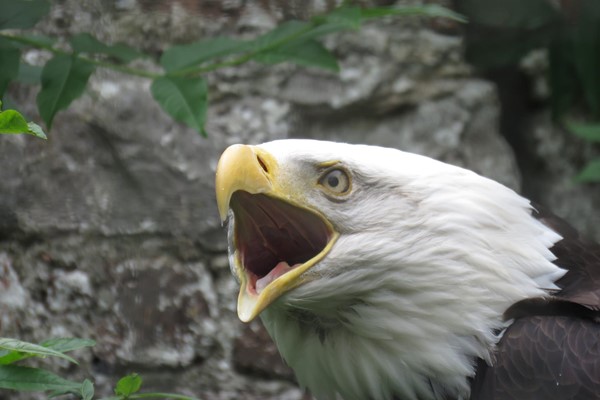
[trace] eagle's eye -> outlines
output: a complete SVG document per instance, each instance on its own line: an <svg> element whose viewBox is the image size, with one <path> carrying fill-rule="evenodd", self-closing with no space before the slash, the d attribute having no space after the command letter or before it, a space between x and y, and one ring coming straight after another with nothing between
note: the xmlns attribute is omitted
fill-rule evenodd
<svg viewBox="0 0 600 400"><path fill-rule="evenodd" d="M347 194L350 190L351 186L351 180L349 175L347 171L343 169L339 168L334 168L327 171L321 176L318 183L330 193L337 195L343 195Z"/></svg>

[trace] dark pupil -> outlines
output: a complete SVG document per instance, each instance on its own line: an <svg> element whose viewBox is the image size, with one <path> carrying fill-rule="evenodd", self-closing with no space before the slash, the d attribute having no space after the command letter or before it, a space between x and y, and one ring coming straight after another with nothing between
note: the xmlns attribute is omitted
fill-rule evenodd
<svg viewBox="0 0 600 400"><path fill-rule="evenodd" d="M336 176L332 175L328 177L327 181L329 185L329 186L333 187L337 187L339 183L339 178Z"/></svg>

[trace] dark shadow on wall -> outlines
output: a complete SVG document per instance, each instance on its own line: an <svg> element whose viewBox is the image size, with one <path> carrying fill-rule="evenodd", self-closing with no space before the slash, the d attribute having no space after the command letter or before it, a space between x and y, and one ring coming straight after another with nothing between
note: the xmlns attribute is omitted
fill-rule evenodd
<svg viewBox="0 0 600 400"><path fill-rule="evenodd" d="M533 135L532 117L547 108L551 109L553 121L560 126L565 118L575 118L588 122L600 120L600 75L595 71L600 71L600 2L593 0L563 0L556 2L545 0L511 0L500 2L493 0L454 0L454 7L470 20L465 29L465 58L480 72L481 76L496 85L501 107L501 132L513 149L522 175L522 193L536 202L544 202L544 182L548 181L551 164L563 160L545 159L538 150L542 139ZM522 67L523 60L531 55L533 50L544 50L539 56L541 66L533 72ZM572 146L581 148L583 143L564 129L562 140ZM587 161L574 152L564 153L562 157L571 157L570 162L583 168ZM549 93L536 93L534 86L545 79Z"/></svg>

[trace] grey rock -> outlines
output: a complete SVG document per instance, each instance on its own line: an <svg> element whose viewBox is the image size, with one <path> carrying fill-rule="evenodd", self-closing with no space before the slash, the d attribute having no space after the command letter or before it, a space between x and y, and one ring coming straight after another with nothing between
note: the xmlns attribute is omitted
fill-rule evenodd
<svg viewBox="0 0 600 400"><path fill-rule="evenodd" d="M362 143L395 148L429 156L437 159L468 168L505 184L518 191L520 179L514 158L509 147L499 134L497 124L499 110L493 88L490 84L482 81L472 79L457 81L454 94L419 102L411 112L381 116L349 112L331 113L327 118L319 118L312 115L310 110L300 111L301 115L294 118L297 122L292 132L292 136L324 139L354 143Z"/></svg>
<svg viewBox="0 0 600 400"><path fill-rule="evenodd" d="M293 381L294 377L292 370L284 363L275 345L263 325L258 321L253 321L252 323L245 325L239 336L235 339L233 356L234 358L234 367L240 371L270 378L274 378L279 377ZM261 357L256 357L257 349L261 349Z"/></svg>
<svg viewBox="0 0 600 400"><path fill-rule="evenodd" d="M28 291L22 284L12 265L12 261L9 255L0 251L0 311L0 332L11 330L14 323L23 312L29 304L30 300Z"/></svg>
<svg viewBox="0 0 600 400"><path fill-rule="evenodd" d="M115 306L117 322L124 331L122 343L116 348L109 351L116 354L119 362L174 367L187 366L197 358L203 359L210 356L216 330L213 318L217 318L216 299L212 290L212 281L204 266L200 263L181 265L171 258L146 259L138 258L124 261L116 266L114 270L117 285Z"/></svg>

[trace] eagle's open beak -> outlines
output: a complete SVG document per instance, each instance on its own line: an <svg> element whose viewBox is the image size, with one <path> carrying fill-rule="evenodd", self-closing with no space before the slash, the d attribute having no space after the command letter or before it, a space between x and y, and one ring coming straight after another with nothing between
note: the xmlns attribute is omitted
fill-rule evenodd
<svg viewBox="0 0 600 400"><path fill-rule="evenodd" d="M289 186L278 181L278 166L275 158L264 150L254 146L234 145L225 150L219 161L216 174L216 199L221 220L225 221L231 208L233 212L234 231L230 244L235 270L241 285L238 300L238 317L244 322L250 321L280 296L303 282L301 275L327 254L338 236L329 222L319 212L304 205L301 196L295 196Z"/></svg>

